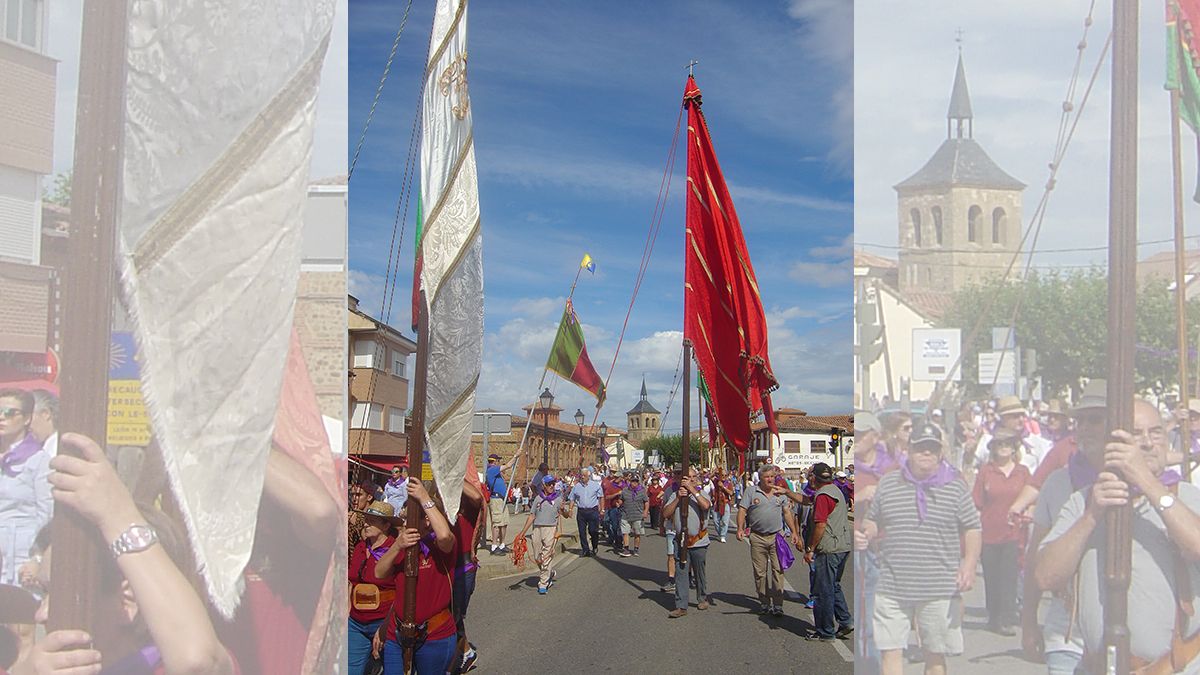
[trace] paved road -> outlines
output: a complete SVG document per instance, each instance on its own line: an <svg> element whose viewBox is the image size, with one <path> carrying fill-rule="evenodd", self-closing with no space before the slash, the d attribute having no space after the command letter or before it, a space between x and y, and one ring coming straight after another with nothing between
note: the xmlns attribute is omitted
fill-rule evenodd
<svg viewBox="0 0 1200 675"><path fill-rule="evenodd" d="M666 618L674 603L673 595L658 590L665 581L665 540L655 533L644 538L639 557L621 558L607 549L597 558L577 558L577 547L556 556L557 582L544 597L537 594L535 574L486 579L480 578L467 615L468 634L481 653L477 673L512 673L569 667L572 672L746 672L852 674L853 641L826 643L804 641L803 636L812 626L812 613L802 605L808 589L807 568L800 559L785 575L787 583L786 617L772 618L759 615L750 566L749 545L730 536L727 543L712 542L707 563L708 585L716 605L703 612L693 607L680 619ZM853 596L852 570L848 567L843 585L848 596Z"/></svg>
<svg viewBox="0 0 1200 675"><path fill-rule="evenodd" d="M1019 629L1016 636L1004 637L987 629L987 617L983 587L984 579L980 568L973 589L964 596L964 615L963 619L964 639L964 654L947 658L947 670L952 673L964 673L972 675L1033 675L1046 673L1046 666L1025 660L1021 648ZM914 675L924 672L921 663L916 661L918 652L915 647L915 638L910 638L911 647L907 654L911 657L904 673Z"/></svg>

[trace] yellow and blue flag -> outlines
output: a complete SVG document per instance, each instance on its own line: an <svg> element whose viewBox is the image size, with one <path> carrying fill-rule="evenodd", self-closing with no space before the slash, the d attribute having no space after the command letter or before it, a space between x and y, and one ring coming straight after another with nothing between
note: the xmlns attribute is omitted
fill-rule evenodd
<svg viewBox="0 0 1200 675"><path fill-rule="evenodd" d="M594 275L595 269L595 263L589 254L585 254L581 262L580 267L588 270L592 274Z"/></svg>

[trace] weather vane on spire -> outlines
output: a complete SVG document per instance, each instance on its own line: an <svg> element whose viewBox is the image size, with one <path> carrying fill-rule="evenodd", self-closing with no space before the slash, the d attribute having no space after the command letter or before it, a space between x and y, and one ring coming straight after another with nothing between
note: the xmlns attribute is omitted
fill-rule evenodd
<svg viewBox="0 0 1200 675"><path fill-rule="evenodd" d="M962 51L963 37L964 31L960 26L956 31L956 35L955 42L957 43L960 54Z"/></svg>

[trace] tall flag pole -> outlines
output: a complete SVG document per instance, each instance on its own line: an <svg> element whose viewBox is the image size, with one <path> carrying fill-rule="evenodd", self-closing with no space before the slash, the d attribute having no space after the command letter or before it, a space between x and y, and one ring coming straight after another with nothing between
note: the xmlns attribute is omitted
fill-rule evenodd
<svg viewBox="0 0 1200 675"><path fill-rule="evenodd" d="M432 474L451 523L457 515L470 445L472 416L482 360L483 320L483 277L479 198L467 70L467 0L439 0L436 6L422 103L421 184L422 225L419 247L421 301L428 315L428 356L425 441L428 447Z"/></svg>
<svg viewBox="0 0 1200 675"><path fill-rule="evenodd" d="M696 364L711 397L710 408L724 436L737 451L745 452L751 443L750 417L761 411L772 434L778 434L769 395L778 385L769 362L765 314L757 283L734 206L720 170L704 116L701 111L701 92L689 73L683 103L688 112L688 147L685 260L685 300L684 341L692 347Z"/></svg>
<svg viewBox="0 0 1200 675"><path fill-rule="evenodd" d="M1200 132L1200 77L1196 73L1194 57L1195 37L1192 18L1200 18L1200 9L1195 2L1188 3L1188 7L1196 16L1186 16L1179 2L1167 0L1167 87L1170 91L1175 255L1175 266L1178 369L1181 408L1187 411L1190 395L1188 384L1188 341L1186 319L1186 285L1183 195L1181 120L1186 112L1189 127ZM1191 448L1192 442L1189 415L1185 414L1181 421L1181 449L1184 457L1182 466L1185 481L1191 482L1193 465Z"/></svg>
<svg viewBox="0 0 1200 675"><path fill-rule="evenodd" d="M1108 360L1107 402L1109 431L1132 428L1133 417L1136 278L1137 192L1138 0L1113 0L1113 39L1109 219L1109 256L1107 348ZM1104 631L1105 659L1109 673L1124 675L1131 670L1130 636L1127 623L1128 595L1131 573L1132 539L1132 505L1108 508L1105 565Z"/></svg>

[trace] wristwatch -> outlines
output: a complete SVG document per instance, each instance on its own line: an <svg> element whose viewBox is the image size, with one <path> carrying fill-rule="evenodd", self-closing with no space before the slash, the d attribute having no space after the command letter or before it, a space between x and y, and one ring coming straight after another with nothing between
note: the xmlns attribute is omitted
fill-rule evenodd
<svg viewBox="0 0 1200 675"><path fill-rule="evenodd" d="M421 503L423 508L427 510L435 508L435 502L431 500Z"/></svg>
<svg viewBox="0 0 1200 675"><path fill-rule="evenodd" d="M115 559L125 554L145 551L158 542L157 533L147 525L132 524L125 531L114 540L110 546L110 551Z"/></svg>
<svg viewBox="0 0 1200 675"><path fill-rule="evenodd" d="M1170 494L1165 494L1159 498L1159 499L1155 505L1155 509L1160 515L1170 508L1177 502L1174 496Z"/></svg>

